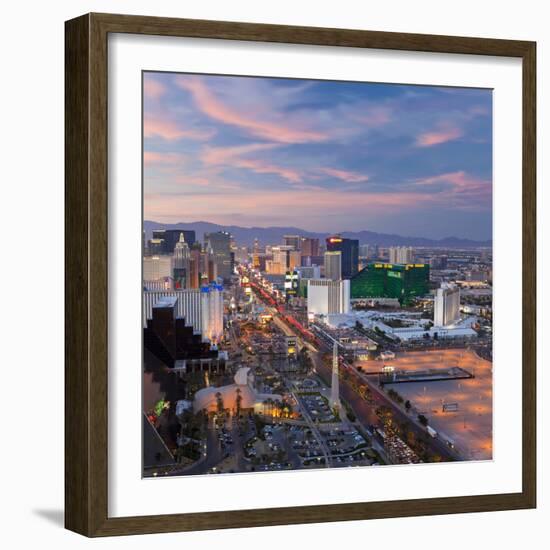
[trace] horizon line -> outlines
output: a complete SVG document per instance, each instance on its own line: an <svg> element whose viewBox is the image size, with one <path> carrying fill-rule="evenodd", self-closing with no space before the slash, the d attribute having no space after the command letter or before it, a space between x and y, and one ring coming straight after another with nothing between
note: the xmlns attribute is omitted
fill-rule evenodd
<svg viewBox="0 0 550 550"><path fill-rule="evenodd" d="M455 235L449 235L445 237L434 238L432 237L423 237L415 235L407 236L396 233L388 233L367 229L363 229L355 231L350 230L330 231L325 232L321 231L308 230L295 226L244 226L233 224L222 224L203 220L186 222L185 221L171 222L160 222L155 220L143 219L143 225L147 222L151 223L155 223L160 225L197 224L201 223L215 225L221 227L235 227L246 230L263 229L295 229L302 232L309 233L332 235L340 235L346 233L360 233L364 232L375 233L380 235L400 237L406 239L422 239L432 241L443 241L451 239L484 243L490 242L492 246L493 238L479 238L475 239L467 237L459 237Z"/></svg>

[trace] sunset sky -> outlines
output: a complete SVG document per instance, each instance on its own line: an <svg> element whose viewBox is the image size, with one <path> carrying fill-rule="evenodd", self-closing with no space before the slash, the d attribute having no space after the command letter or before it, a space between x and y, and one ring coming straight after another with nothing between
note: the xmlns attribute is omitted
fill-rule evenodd
<svg viewBox="0 0 550 550"><path fill-rule="evenodd" d="M312 231L330 232L367 230L411 236L439 238L450 236L490 240L492 220L492 98L490 90L381 84L157 73L144 73L144 219L168 223L200 221L243 226L293 226Z"/></svg>

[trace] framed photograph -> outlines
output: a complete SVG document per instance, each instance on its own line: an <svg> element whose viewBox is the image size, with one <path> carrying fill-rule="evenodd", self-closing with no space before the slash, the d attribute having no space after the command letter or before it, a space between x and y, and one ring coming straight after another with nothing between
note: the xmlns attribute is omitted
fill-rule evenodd
<svg viewBox="0 0 550 550"><path fill-rule="evenodd" d="M66 24L66 527L87 537L533 508L536 504L535 269L535 98L536 48L533 42L101 14L87 14Z"/></svg>

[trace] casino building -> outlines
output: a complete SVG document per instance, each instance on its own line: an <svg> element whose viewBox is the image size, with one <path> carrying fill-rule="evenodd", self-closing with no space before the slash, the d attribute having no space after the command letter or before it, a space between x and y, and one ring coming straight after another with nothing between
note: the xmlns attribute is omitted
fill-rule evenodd
<svg viewBox="0 0 550 550"><path fill-rule="evenodd" d="M417 297L429 294L429 264L405 264L371 263L351 278L351 299L386 298L393 298L398 299L401 305L408 305Z"/></svg>
<svg viewBox="0 0 550 550"><path fill-rule="evenodd" d="M223 286L215 284L211 284L197 289L173 290L143 290L143 326L147 327L149 322L153 317L154 308L157 303L168 298L175 299L174 306L177 317L185 319L186 325L192 327L194 334L202 334L202 339L214 343L219 342L223 336L223 317L224 311Z"/></svg>
<svg viewBox="0 0 550 550"><path fill-rule="evenodd" d="M144 328L143 337L144 348L146 352L145 357L145 364L146 370L150 370L149 365L159 361L169 368L180 368L180 365L187 364L191 365L196 363L202 366L219 368L220 364L218 351L193 330L184 317L179 317L177 308L178 296L160 296L152 308L151 319L147 319L147 324Z"/></svg>
<svg viewBox="0 0 550 550"><path fill-rule="evenodd" d="M359 254L359 241L356 239L350 239L335 235L336 236L331 236L326 239L326 248L327 252L341 252L341 278L348 279L352 277L358 272Z"/></svg>

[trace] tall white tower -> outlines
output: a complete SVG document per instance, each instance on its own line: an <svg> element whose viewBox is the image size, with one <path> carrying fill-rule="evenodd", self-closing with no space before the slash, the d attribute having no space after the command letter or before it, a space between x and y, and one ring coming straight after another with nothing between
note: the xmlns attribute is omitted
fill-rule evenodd
<svg viewBox="0 0 550 550"><path fill-rule="evenodd" d="M182 232L178 241L175 246L174 251L174 268L187 268L188 266L190 254L189 247L185 240L184 235Z"/></svg>
<svg viewBox="0 0 550 550"><path fill-rule="evenodd" d="M434 301L434 327L442 327L450 325L457 321L460 317L460 287L442 286L441 288L437 289Z"/></svg>
<svg viewBox="0 0 550 550"><path fill-rule="evenodd" d="M175 245L173 257L174 277L174 284L176 289L183 289L190 288L190 252L189 247L184 238L184 234L180 232L180 237L178 242Z"/></svg>
<svg viewBox="0 0 550 550"><path fill-rule="evenodd" d="M389 262L393 264L402 264L413 263L414 257L414 251L412 247L407 247L404 246L400 247L389 247Z"/></svg>
<svg viewBox="0 0 550 550"><path fill-rule="evenodd" d="M335 341L333 348L333 357L332 376L331 387L330 406L334 409L340 410L339 389L339 382L338 369L339 365L338 360L338 345Z"/></svg>

